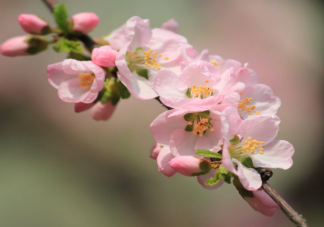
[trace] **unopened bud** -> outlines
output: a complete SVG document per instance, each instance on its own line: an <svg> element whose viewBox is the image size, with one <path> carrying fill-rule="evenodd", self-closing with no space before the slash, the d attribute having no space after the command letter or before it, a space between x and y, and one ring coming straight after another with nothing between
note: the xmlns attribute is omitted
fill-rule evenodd
<svg viewBox="0 0 324 227"><path fill-rule="evenodd" d="M73 26L72 30L78 32L82 32L80 33L86 34L90 32L97 26L99 22L99 18L95 13L89 12L85 12L83 13L79 13L72 16Z"/></svg>
<svg viewBox="0 0 324 227"><path fill-rule="evenodd" d="M175 170L181 174L186 176L190 176L199 175L200 173L204 174L209 172L211 168L210 164L208 162L193 156L180 156L172 159L169 163L170 166Z"/></svg>
<svg viewBox="0 0 324 227"><path fill-rule="evenodd" d="M89 109L95 105L94 103L88 103L78 102L80 103L75 103L74 108L75 112L78 113Z"/></svg>
<svg viewBox="0 0 324 227"><path fill-rule="evenodd" d="M114 67L115 65L116 55L117 57L118 52L114 50L109 46L101 46L103 47L96 48L93 50L92 55L92 60L96 65L106 67Z"/></svg>
<svg viewBox="0 0 324 227"><path fill-rule="evenodd" d="M17 19L24 31L31 34L41 35L45 35L50 33L51 30L49 25L47 22L36 15L30 14L20 14Z"/></svg>
<svg viewBox="0 0 324 227"><path fill-rule="evenodd" d="M10 39L3 43L0 47L0 51L2 55L11 57L20 56L33 55L38 53L46 49L48 44L47 45L47 41L43 38L38 36L18 36L20 37L15 37Z"/></svg>
<svg viewBox="0 0 324 227"><path fill-rule="evenodd" d="M109 101L105 103L101 103L99 100L90 110L90 113L93 119L98 121L101 120L107 120L110 118L114 111L116 107L116 105L114 105Z"/></svg>

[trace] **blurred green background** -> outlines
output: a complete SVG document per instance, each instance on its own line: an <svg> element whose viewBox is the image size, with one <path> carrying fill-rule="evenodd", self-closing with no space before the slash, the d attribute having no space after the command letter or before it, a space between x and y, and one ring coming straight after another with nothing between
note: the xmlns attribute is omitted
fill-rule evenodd
<svg viewBox="0 0 324 227"><path fill-rule="evenodd" d="M149 151L154 142L149 126L154 119L165 110L155 101L142 101L132 98L120 102L112 118L107 122L94 122L88 112L74 114L73 104L64 103L58 98L56 90L49 85L46 78L46 65L64 60L65 54L57 54L51 49L36 56L11 58L0 56L0 227L104 227L108 226L161 227L193 227L198 226L211 227L218 226L222 227L245 226L253 227L294 226L279 209L271 219L256 212L241 198L232 185L226 185L214 191L204 190L195 179L177 174L169 179L157 170L156 161L149 158ZM278 137L294 144L296 150L293 167L286 171L276 169L269 183L298 211L306 217L310 226L322 226L324 222L323 169L321 161L324 157L321 141L323 133L323 63L324 57L323 6L322 1L292 0L271 1L263 0L226 1L216 0L136 0L73 0L66 0L70 15L81 12L93 11L101 18L98 28L91 33L91 37L99 37L109 33L134 15L150 19L152 28L159 27L170 18L175 18L180 24L180 32L197 50L209 49L211 53L249 63L260 77L260 82L271 86L275 94L281 98L282 104L278 114L282 121ZM24 34L16 19L20 13L38 14L53 24L53 19L48 10L40 0L0 0L0 43L11 37Z"/></svg>

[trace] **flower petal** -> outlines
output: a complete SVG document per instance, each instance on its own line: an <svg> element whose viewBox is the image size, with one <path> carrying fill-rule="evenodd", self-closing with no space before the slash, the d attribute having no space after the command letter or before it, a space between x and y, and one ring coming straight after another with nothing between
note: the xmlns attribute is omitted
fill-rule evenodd
<svg viewBox="0 0 324 227"><path fill-rule="evenodd" d="M58 94L61 100L67 102L76 102L76 103L80 102L89 103L93 102L96 98L97 96L92 95L91 94L89 89L83 89L80 85L79 81L81 81L77 78L74 78L69 80L61 82L59 87L58 90ZM90 97L88 96L91 95Z"/></svg>
<svg viewBox="0 0 324 227"><path fill-rule="evenodd" d="M244 188L250 191L254 191L259 189L261 187L262 183L262 181L260 175L255 169L246 167L240 162L234 158L231 160L237 164L237 171L234 172L238 177Z"/></svg>
<svg viewBox="0 0 324 227"><path fill-rule="evenodd" d="M275 212L279 207L267 193L263 190L255 190L257 191L253 191L254 198L248 197L244 197L244 198L254 210L263 214L267 216L272 217L273 216Z"/></svg>
<svg viewBox="0 0 324 227"><path fill-rule="evenodd" d="M174 131L172 135L171 134L170 144L170 148L174 156L188 155L192 155L192 156L196 155L195 152L195 144L199 137L198 135L194 135L192 132L188 132L183 129L179 129L175 131Z"/></svg>
<svg viewBox="0 0 324 227"><path fill-rule="evenodd" d="M63 70L63 66L62 62L60 62L58 63L52 64L47 66L47 78L49 82L54 88L58 89L59 85L64 81L71 79L75 77L75 75L70 74L66 74Z"/></svg>
<svg viewBox="0 0 324 227"><path fill-rule="evenodd" d="M157 158L157 162L159 171L165 175L169 177L173 176L176 172L172 167L170 167L168 163L174 158L174 156L171 152L170 148L168 146L164 146L159 153L158 157Z"/></svg>
<svg viewBox="0 0 324 227"><path fill-rule="evenodd" d="M260 154L258 153L250 156L252 160L254 165L258 167L271 168L280 168L285 170L288 169L292 166L293 162L292 157L294 153L294 149L293 145L286 141L282 140L276 140L271 142L265 146L263 146L264 152L264 154Z"/></svg>
<svg viewBox="0 0 324 227"><path fill-rule="evenodd" d="M179 28L179 23L172 18L172 19L169 20L162 25L161 28L167 30L171 31L175 33L177 33Z"/></svg>

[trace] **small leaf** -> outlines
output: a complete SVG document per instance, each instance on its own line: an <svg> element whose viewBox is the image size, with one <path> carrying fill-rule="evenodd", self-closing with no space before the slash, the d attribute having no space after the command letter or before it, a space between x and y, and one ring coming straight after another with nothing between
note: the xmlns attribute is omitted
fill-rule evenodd
<svg viewBox="0 0 324 227"><path fill-rule="evenodd" d="M194 131L193 130L193 125L187 125L185 129L185 131L190 132Z"/></svg>
<svg viewBox="0 0 324 227"><path fill-rule="evenodd" d="M203 118L209 118L210 112L211 111L207 110L198 114L200 115L198 116L201 116Z"/></svg>
<svg viewBox="0 0 324 227"><path fill-rule="evenodd" d="M251 191L246 190L241 183L238 178L237 178L233 180L233 183L236 188L239 192L239 193L243 198L246 197L253 198L254 196L253 192Z"/></svg>
<svg viewBox="0 0 324 227"><path fill-rule="evenodd" d="M207 158L213 158L222 159L222 155L218 153L213 152L209 150L203 149L196 149L195 153L199 155L203 156Z"/></svg>
<svg viewBox="0 0 324 227"><path fill-rule="evenodd" d="M66 5L64 4L57 4L54 9L53 12L55 18L56 24L57 24L59 29L65 34L67 35L69 32L67 18L68 20L68 15Z"/></svg>
<svg viewBox="0 0 324 227"><path fill-rule="evenodd" d="M245 157L240 160L242 164L246 167L251 168L253 167L253 163L251 158L249 157Z"/></svg>
<svg viewBox="0 0 324 227"><path fill-rule="evenodd" d="M200 163L199 167L205 175L206 174L211 170L211 167L212 169L210 162L204 160Z"/></svg>
<svg viewBox="0 0 324 227"><path fill-rule="evenodd" d="M76 41L72 41L64 38L62 36L53 46L54 50L58 52L66 52L68 53L73 52L78 53L82 53L83 51L82 47L80 43Z"/></svg>
<svg viewBox="0 0 324 227"><path fill-rule="evenodd" d="M123 99L128 99L131 95L126 86L120 81L118 83L119 96Z"/></svg>
<svg viewBox="0 0 324 227"><path fill-rule="evenodd" d="M91 60L91 58L80 53L77 53L73 51L72 51L68 54L67 58L69 59L73 59L81 61L86 61Z"/></svg>
<svg viewBox="0 0 324 227"><path fill-rule="evenodd" d="M221 174L224 179L225 182L229 184L231 184L231 180L232 174L229 170L228 171L222 163L221 165L220 165L218 170L220 174Z"/></svg>
<svg viewBox="0 0 324 227"><path fill-rule="evenodd" d="M194 113L188 113L184 115L184 119L187 121L192 121L196 118L196 114Z"/></svg>
<svg viewBox="0 0 324 227"><path fill-rule="evenodd" d="M233 146L234 145L238 144L240 141L240 139L236 134L232 140L230 140L230 142Z"/></svg>
<svg viewBox="0 0 324 227"><path fill-rule="evenodd" d="M140 69L136 71L138 75L148 80L148 70L146 69Z"/></svg>
<svg viewBox="0 0 324 227"><path fill-rule="evenodd" d="M215 176L216 177L212 179L208 179L205 183L207 185L212 186L218 183L219 183L220 180L223 179L222 175L220 174L218 170L217 169Z"/></svg>

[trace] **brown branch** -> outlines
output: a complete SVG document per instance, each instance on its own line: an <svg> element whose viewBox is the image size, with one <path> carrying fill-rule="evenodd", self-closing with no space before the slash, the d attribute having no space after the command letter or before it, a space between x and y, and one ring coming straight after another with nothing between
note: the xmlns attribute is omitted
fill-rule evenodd
<svg viewBox="0 0 324 227"><path fill-rule="evenodd" d="M83 43L87 50L91 53L93 49L100 46L99 44L94 41L91 37L85 34L78 36L73 36L73 37L78 39ZM42 2L44 2L50 11L53 12L54 7L55 9L56 1L54 0L42 0Z"/></svg>
<svg viewBox="0 0 324 227"><path fill-rule="evenodd" d="M266 182L263 182L262 186L261 188L278 204L281 209L292 222L298 227L308 227L306 219L301 215L294 210L275 190Z"/></svg>

